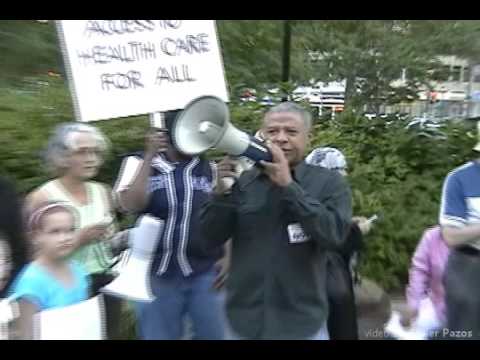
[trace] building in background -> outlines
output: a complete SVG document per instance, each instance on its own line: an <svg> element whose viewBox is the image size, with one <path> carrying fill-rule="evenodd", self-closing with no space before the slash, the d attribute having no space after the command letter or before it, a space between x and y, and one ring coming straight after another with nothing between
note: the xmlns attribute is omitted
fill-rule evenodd
<svg viewBox="0 0 480 360"><path fill-rule="evenodd" d="M439 77L445 80L432 82L433 88L432 92L425 88L419 92L419 99L409 104L400 104L385 108L385 112L389 113L394 112L401 112L408 113L413 116L424 116L437 119L469 118L480 116L480 67L476 65L471 69L467 60L452 56L443 56L438 59L444 64ZM403 85L408 78L408 73L404 70L401 77L396 84Z"/></svg>
<svg viewBox="0 0 480 360"><path fill-rule="evenodd" d="M342 81L340 82L318 82L311 86L307 87L304 86L298 87L293 91L294 100L305 100L318 109L318 114L321 115L328 113L334 114L343 111L344 105L345 88L346 82Z"/></svg>

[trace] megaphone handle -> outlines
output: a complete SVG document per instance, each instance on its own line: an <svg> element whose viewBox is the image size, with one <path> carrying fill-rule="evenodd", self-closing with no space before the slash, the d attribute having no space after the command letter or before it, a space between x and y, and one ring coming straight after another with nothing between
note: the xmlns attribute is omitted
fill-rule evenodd
<svg viewBox="0 0 480 360"><path fill-rule="evenodd" d="M271 162L273 158L267 146L261 141L252 136L249 136L249 145L247 148L240 156L244 156L258 163L260 160Z"/></svg>
<svg viewBox="0 0 480 360"><path fill-rule="evenodd" d="M162 131L166 131L165 114L162 112L149 113L150 127Z"/></svg>
<svg viewBox="0 0 480 360"><path fill-rule="evenodd" d="M230 191L235 182L235 179L232 177L225 177L219 180L223 182L224 189L228 189L227 192L228 193Z"/></svg>

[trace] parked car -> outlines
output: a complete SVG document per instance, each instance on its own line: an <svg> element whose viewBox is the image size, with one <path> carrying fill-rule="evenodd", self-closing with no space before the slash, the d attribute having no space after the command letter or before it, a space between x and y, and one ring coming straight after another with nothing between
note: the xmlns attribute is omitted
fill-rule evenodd
<svg viewBox="0 0 480 360"><path fill-rule="evenodd" d="M444 140L448 137L442 131L446 123L436 118L424 115L421 117L415 117L406 125L406 129L412 131L416 131L419 136L423 136L440 140Z"/></svg>

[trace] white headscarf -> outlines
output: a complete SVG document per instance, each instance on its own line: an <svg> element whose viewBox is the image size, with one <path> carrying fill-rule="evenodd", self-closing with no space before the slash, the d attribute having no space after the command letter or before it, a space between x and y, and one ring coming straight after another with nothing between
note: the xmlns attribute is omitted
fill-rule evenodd
<svg viewBox="0 0 480 360"><path fill-rule="evenodd" d="M342 172L346 172L347 168L347 164L346 159L342 152L336 148L328 147L320 147L313 150L305 159L306 163L311 165L320 166L328 169L337 171Z"/></svg>

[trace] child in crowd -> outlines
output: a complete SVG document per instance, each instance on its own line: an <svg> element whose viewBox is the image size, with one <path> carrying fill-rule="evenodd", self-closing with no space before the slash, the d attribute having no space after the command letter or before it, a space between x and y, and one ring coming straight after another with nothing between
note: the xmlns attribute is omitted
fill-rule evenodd
<svg viewBox="0 0 480 360"><path fill-rule="evenodd" d="M446 325L445 291L443 282L444 272L450 251L442 235L440 225L426 230L415 251L409 273L409 282L406 293L408 308L402 315L402 325L408 326L426 334L424 338L431 338L434 333Z"/></svg>
<svg viewBox="0 0 480 360"><path fill-rule="evenodd" d="M87 273L78 262L66 259L75 249L74 235L75 231L75 221L73 209L64 203L58 202L46 202L33 209L28 219L27 228L34 250L34 260L23 269L13 284L11 291L12 297L18 301L20 311L19 328L21 339L33 339L33 318L35 313L45 310L72 305L88 299L89 282Z"/></svg>

